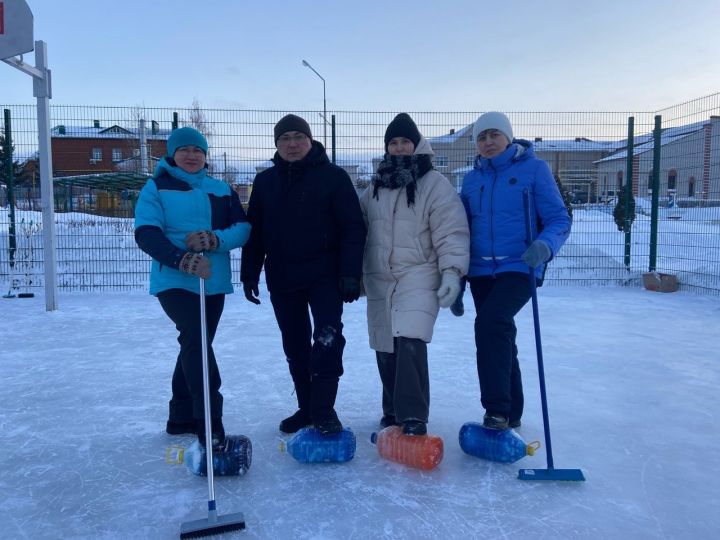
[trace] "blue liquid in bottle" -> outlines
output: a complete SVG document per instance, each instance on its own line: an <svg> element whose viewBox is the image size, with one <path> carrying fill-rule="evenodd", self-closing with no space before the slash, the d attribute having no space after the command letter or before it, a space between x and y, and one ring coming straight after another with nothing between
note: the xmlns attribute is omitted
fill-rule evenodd
<svg viewBox="0 0 720 540"><path fill-rule="evenodd" d="M252 446L249 438L241 434L236 436L227 436L223 445L213 448L213 475L218 476L233 476L244 475L249 468L252 460ZM193 473L200 476L207 476L206 455L206 449L196 439L184 452L183 460Z"/></svg>
<svg viewBox="0 0 720 540"><path fill-rule="evenodd" d="M504 463L512 463L528 455L534 455L535 451L539 446L539 442L535 441L529 444L525 443L521 436L511 429L502 430L485 428L478 422L468 422L463 425L459 433L459 442L462 450L467 454L484 459Z"/></svg>
<svg viewBox="0 0 720 540"><path fill-rule="evenodd" d="M301 429L286 442L281 445L281 450L286 450L293 458L302 463L321 463L344 462L351 460L354 456L356 447L356 438L353 432L347 428L338 433L330 435L323 435L313 427L307 427Z"/></svg>

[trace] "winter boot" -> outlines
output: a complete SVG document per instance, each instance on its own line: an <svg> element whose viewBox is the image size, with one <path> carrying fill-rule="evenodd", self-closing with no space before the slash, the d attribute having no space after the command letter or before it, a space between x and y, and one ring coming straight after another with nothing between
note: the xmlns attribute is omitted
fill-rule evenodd
<svg viewBox="0 0 720 540"><path fill-rule="evenodd" d="M311 383L312 392L311 395L311 417L316 428L324 435L328 435L342 431L343 427L334 409L338 386L338 379L322 379L314 377Z"/></svg>
<svg viewBox="0 0 720 540"><path fill-rule="evenodd" d="M302 428L312 424L312 418L307 410L299 409L294 414L289 417L284 419L280 422L279 429L281 432L289 434L298 432Z"/></svg>
<svg viewBox="0 0 720 540"><path fill-rule="evenodd" d="M406 421L402 423L402 430L403 434L417 436L427 435L427 431L426 424L421 421L412 419Z"/></svg>
<svg viewBox="0 0 720 540"><path fill-rule="evenodd" d="M211 423L211 439L213 448L218 447L223 445L225 441L225 431L221 418L212 418ZM205 424L204 419L198 419L196 422L196 431L200 444L205 447L206 438L205 437Z"/></svg>
<svg viewBox="0 0 720 540"><path fill-rule="evenodd" d="M290 372L293 379L298 406L298 410L292 415L284 419L280 423L279 430L284 433L294 433L298 431L302 428L312 424L312 418L310 412L310 400L311 388L310 377Z"/></svg>
<svg viewBox="0 0 720 540"><path fill-rule="evenodd" d="M488 412L484 416L483 427L490 429L504 430L508 429L509 425L508 418L501 414Z"/></svg>
<svg viewBox="0 0 720 540"><path fill-rule="evenodd" d="M343 431L343 427L334 409L331 409L322 419L314 423L316 429L323 435L332 435Z"/></svg>
<svg viewBox="0 0 720 540"><path fill-rule="evenodd" d="M396 418L394 415L388 415L386 414L381 418L380 423L381 428L383 429L390 426L398 425Z"/></svg>

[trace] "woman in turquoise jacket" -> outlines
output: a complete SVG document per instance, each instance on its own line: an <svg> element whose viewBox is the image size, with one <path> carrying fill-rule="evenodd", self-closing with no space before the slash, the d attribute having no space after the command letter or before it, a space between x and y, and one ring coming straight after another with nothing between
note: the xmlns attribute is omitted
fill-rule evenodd
<svg viewBox="0 0 720 540"><path fill-rule="evenodd" d="M139 248L152 257L150 293L157 296L163 309L176 326L180 348L172 380L172 393L166 430L170 434L195 433L204 445L204 412L199 283L200 278L205 280L208 357L213 444L221 444L225 435L222 419L223 396L220 392L221 380L212 346L212 342L223 310L225 295L233 292L230 265L230 250L241 247L249 237L250 227L237 195L228 184L207 175L206 157L209 143L200 132L189 126L172 131L167 144L168 155L160 161L153 176L141 190L135 210L135 238Z"/></svg>
<svg viewBox="0 0 720 540"><path fill-rule="evenodd" d="M464 177L461 198L468 216L471 238L468 278L476 310L475 336L482 405L485 409L484 426L503 430L520 425L524 402L517 348L514 317L531 297L529 267L535 268L536 280L541 283L546 264L558 251L569 236L571 220L553 176L547 164L535 156L531 142L513 138L512 127L508 118L500 112L489 112L479 116L472 133L479 152L474 168ZM525 223L524 192L529 194L532 238L527 239Z"/></svg>

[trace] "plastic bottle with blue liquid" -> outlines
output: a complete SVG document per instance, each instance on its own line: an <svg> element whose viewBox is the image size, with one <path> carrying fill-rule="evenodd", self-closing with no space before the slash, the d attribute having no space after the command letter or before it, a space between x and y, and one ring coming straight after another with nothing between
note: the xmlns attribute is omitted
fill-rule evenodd
<svg viewBox="0 0 720 540"><path fill-rule="evenodd" d="M249 438L242 435L227 436L223 444L213 448L213 472L215 476L233 476L244 475L250 467L252 459L252 446ZM183 453L182 460L193 473L200 476L207 476L206 448L196 439Z"/></svg>
<svg viewBox="0 0 720 540"><path fill-rule="evenodd" d="M329 435L324 435L312 426L301 429L288 440L281 443L280 447L281 451L286 451L300 463L330 463L350 461L354 456L356 448L356 436L348 427L339 432Z"/></svg>
<svg viewBox="0 0 720 540"><path fill-rule="evenodd" d="M481 424L476 422L467 422L461 428L459 434L459 441L461 449L467 454L484 459L504 463L512 463L528 455L532 456L541 444L537 441L527 444L519 434L512 429L506 429L502 430L486 428Z"/></svg>

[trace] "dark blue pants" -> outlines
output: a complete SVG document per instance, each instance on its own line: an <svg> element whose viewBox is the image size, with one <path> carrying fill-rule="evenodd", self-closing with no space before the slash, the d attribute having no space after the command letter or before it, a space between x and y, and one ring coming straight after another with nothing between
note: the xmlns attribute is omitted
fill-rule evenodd
<svg viewBox="0 0 720 540"><path fill-rule="evenodd" d="M321 416L334 406L339 378L343 374L342 357L345 344L345 339L342 333L342 321L343 303L335 280L327 280L315 284L307 288L290 292L271 292L271 300L282 337L283 348L295 386L299 409L312 409Z"/></svg>
<svg viewBox="0 0 720 540"><path fill-rule="evenodd" d="M531 297L529 277L528 273L504 272L492 277L470 277L469 282L476 310L475 329L475 337L477 353L477 367L481 392L481 403L488 413L501 414L513 421L520 420L523 410L524 400L516 339L517 330L513 318L523 307Z"/></svg>
<svg viewBox="0 0 720 540"><path fill-rule="evenodd" d="M172 398L170 402L169 421L182 423L204 418L204 408L200 306L200 295L181 289L172 289L158 293L158 299L164 311L175 324L179 333L178 340L180 347L172 380ZM223 397L219 391L221 380L213 349L212 344L224 307L225 294L206 296L206 312L211 418L222 418Z"/></svg>

